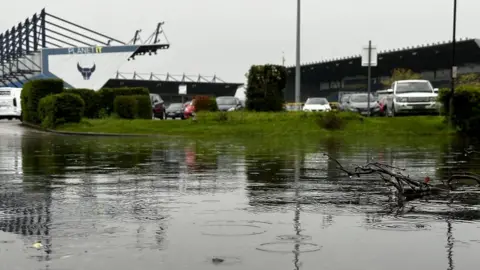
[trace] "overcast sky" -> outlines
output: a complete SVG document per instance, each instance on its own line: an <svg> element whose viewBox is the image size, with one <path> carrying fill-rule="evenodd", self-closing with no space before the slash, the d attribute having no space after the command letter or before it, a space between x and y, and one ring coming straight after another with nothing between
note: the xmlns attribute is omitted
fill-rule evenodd
<svg viewBox="0 0 480 270"><path fill-rule="evenodd" d="M3 0L0 21L0 31L3 32L45 7L48 12L125 41L132 38L136 29L143 29L144 36L154 31L157 22L166 21L164 28L172 47L152 57L145 56L124 65L120 71L154 72L158 73L189 74L216 75L226 81L244 82L244 76L251 64L281 63L284 50L287 65L295 64L295 42L296 0L119 0L113 1L85 0L77 1L55 0L24 0L20 2ZM381 50L447 40L452 40L452 26L453 0L302 0L302 63L358 54L369 39ZM457 37L480 37L479 19L480 0L458 0Z"/></svg>

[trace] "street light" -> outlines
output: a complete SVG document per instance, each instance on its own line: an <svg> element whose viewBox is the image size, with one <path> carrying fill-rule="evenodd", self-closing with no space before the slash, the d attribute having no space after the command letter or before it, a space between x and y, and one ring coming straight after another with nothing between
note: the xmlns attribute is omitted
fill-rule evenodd
<svg viewBox="0 0 480 270"><path fill-rule="evenodd" d="M456 32L457 10L457 0L454 0L453 15L453 28L452 49L452 57L451 78L451 96L449 102L449 122L451 125L451 121L453 116L453 108L452 110L453 102L453 97L455 89L455 80L457 76L456 57Z"/></svg>
<svg viewBox="0 0 480 270"><path fill-rule="evenodd" d="M296 61L295 82L295 101L297 104L300 103L300 97L301 99L300 90L300 85L301 81L300 75L301 77L300 60L300 28L301 18L300 20L301 14L301 0L297 0L297 19L296 40Z"/></svg>

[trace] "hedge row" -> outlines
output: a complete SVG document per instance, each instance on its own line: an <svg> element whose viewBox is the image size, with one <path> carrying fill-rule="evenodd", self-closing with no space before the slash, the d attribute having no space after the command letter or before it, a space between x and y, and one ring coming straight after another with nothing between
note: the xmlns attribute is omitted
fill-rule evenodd
<svg viewBox="0 0 480 270"><path fill-rule="evenodd" d="M21 93L22 120L23 121L35 124L40 124L42 120L38 114L38 106L41 99L51 94L55 94L62 93L64 88L63 81L58 79L43 79L41 80L34 80L26 82L23 86Z"/></svg>
<svg viewBox="0 0 480 270"><path fill-rule="evenodd" d="M45 128L53 128L58 125L66 123L76 123L80 122L84 114L85 108L85 103L83 99L78 95L73 93L64 92L64 93L49 95L41 99L39 103L38 109L38 113L39 117L42 121L41 125Z"/></svg>
<svg viewBox="0 0 480 270"><path fill-rule="evenodd" d="M116 98L120 96L130 96L126 98L134 101L133 109L130 114L123 112L117 113L120 117L131 118L138 118L151 119L152 115L151 103L148 89L144 88L107 88L96 91L88 89L64 89L63 81L58 79L42 79L30 81L24 84L21 94L22 114L22 121L37 124L41 124L45 127L52 128L59 124L71 122L79 122L82 117L97 118L104 115L111 115L115 108L114 103Z"/></svg>
<svg viewBox="0 0 480 270"><path fill-rule="evenodd" d="M150 97L143 95L126 95L124 96L120 95L115 98L114 103L114 110L117 115L122 118L129 119L133 119L137 118L144 119L152 119L152 113Z"/></svg>
<svg viewBox="0 0 480 270"><path fill-rule="evenodd" d="M452 123L458 130L462 132L470 135L474 135L478 137L480 133L480 85L461 85L455 89L453 97L453 102ZM446 97L444 103L448 103L448 99ZM447 94L446 96L449 98L451 95Z"/></svg>

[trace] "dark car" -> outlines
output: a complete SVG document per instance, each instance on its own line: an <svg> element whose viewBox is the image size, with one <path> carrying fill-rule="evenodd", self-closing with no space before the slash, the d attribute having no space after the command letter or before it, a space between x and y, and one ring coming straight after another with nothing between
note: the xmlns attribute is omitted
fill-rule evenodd
<svg viewBox="0 0 480 270"><path fill-rule="evenodd" d="M216 98L216 102L219 110L222 111L234 111L239 110L243 108L241 101L237 98L233 96L222 96Z"/></svg>
<svg viewBox="0 0 480 270"><path fill-rule="evenodd" d="M363 115L379 115L380 113L380 106L376 98L372 95L370 95L370 106L368 106L368 94L354 94L350 95L345 106L344 110L346 111L357 112ZM370 108L370 112L368 111L368 107Z"/></svg>
<svg viewBox="0 0 480 270"><path fill-rule="evenodd" d="M153 116L154 118L165 119L165 105L163 99L157 94L150 94L150 100L151 100Z"/></svg>
<svg viewBox="0 0 480 270"><path fill-rule="evenodd" d="M172 103L166 108L165 115L166 119L170 118L175 119L177 118L184 119L184 110L185 108L183 103Z"/></svg>

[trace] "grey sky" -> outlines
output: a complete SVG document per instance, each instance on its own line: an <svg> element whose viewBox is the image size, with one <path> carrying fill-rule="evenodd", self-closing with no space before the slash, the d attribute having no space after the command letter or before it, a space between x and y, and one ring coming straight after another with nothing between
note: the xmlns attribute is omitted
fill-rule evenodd
<svg viewBox="0 0 480 270"><path fill-rule="evenodd" d="M131 71L182 74L195 74L216 75L225 80L242 82L251 64L280 63L284 50L287 65L295 64L295 30L296 0L120 0L112 1L86 0L76 1L54 0L24 0L19 2L3 0L0 21L0 31L3 32L45 7L48 12L125 41L131 40L136 29L142 28L144 36L154 31L157 22L166 21L164 29L172 45L170 49L151 57L145 56L124 65L120 71ZM451 40L453 0L302 0L302 63L337 57L359 54L361 47L371 39L380 50L447 40ZM458 0L458 24L457 37L480 37L478 13L480 9L480 0Z"/></svg>

